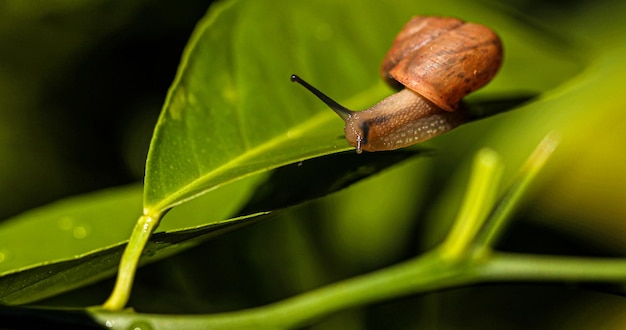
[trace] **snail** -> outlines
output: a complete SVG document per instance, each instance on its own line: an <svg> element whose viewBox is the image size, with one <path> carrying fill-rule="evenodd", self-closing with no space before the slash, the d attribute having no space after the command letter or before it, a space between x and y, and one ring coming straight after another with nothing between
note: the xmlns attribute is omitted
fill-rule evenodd
<svg viewBox="0 0 626 330"><path fill-rule="evenodd" d="M299 83L319 98L345 121L345 135L348 142L359 154L363 150L370 151L393 150L422 142L442 134L468 121L469 115L461 100L468 94L484 86L495 76L502 62L502 47L499 37L490 29L482 25L465 22L456 18L414 16L404 27L395 39L381 66L380 74L386 82L399 91L366 110L354 111L347 109L296 75L291 75L291 81Z"/></svg>

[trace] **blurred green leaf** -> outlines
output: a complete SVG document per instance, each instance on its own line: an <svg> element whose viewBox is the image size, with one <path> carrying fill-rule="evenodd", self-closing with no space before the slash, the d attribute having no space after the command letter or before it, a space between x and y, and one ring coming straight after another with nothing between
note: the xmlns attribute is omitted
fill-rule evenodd
<svg viewBox="0 0 626 330"><path fill-rule="evenodd" d="M27 303L94 282L114 274L131 225L129 221L139 208L140 194L137 185L69 199L33 211L11 220L0 227L1 256L4 262L0 262L3 271L0 275L0 302L7 304ZM178 207L168 214L167 228L177 225L176 229L157 233L153 235L144 252L143 263L153 262L197 244L211 237L260 220L259 216L332 193L419 153L415 151L389 153L378 153L361 156L351 152L333 155L281 168L258 189L253 198L241 211L241 217L220 221L228 216L248 198L249 193L259 180L258 176L221 187L184 206ZM295 180L309 188L295 195L290 188ZM33 240L23 240L28 236ZM118 213L109 212L111 208Z"/></svg>
<svg viewBox="0 0 626 330"><path fill-rule="evenodd" d="M133 185L128 187L114 188L65 199L6 220L0 227L0 274L36 264L71 257L125 241L134 224L134 220L141 209L141 185ZM160 228L161 231L194 226L222 220L236 212L246 201L260 178L252 178L226 187L204 197L186 208L180 208L168 215L169 223Z"/></svg>
<svg viewBox="0 0 626 330"><path fill-rule="evenodd" d="M2 254L2 261L0 265L0 274L35 264L74 256L125 240L133 226L133 221L141 207L141 186L136 184L131 186L111 189L62 200L40 208L35 209L7 220L0 224L0 250Z"/></svg>
<svg viewBox="0 0 626 330"><path fill-rule="evenodd" d="M626 54L626 26L621 16L626 9L626 2L603 1L601 5L585 3L575 10L565 10L561 16L543 12L536 14L535 21L543 21L545 29L568 39L570 43L556 42L550 47L564 59L578 58L582 66L577 75L564 81L557 87L543 93L540 98L516 110L466 126L466 133L476 137L469 143L461 145L462 149L471 151L486 144L499 152L507 162L506 176L510 177L513 170L524 161L524 156L548 131L557 131L561 137L561 143L551 160L539 177L523 211L537 225L550 227L559 232L566 232L584 241L591 242L622 254L626 249L623 237L626 221L626 205L623 201L623 188L626 184L625 170L626 154L622 151L626 138L624 127L626 123L626 101L622 95L623 83L626 70L623 59ZM433 210L429 223L436 226L449 217L449 204L465 182L464 173L457 171L448 186L451 199L442 199L437 211ZM462 143L454 133L441 139L442 147L450 149ZM507 52L506 56L522 57L535 48L530 48L515 53ZM544 68L543 61L519 69ZM549 78L547 74L538 74L534 77L540 83ZM425 235L433 238L432 232ZM458 166L458 158L453 162Z"/></svg>
<svg viewBox="0 0 626 330"><path fill-rule="evenodd" d="M134 220L141 209L141 186L116 188L63 200L28 212L3 222L0 226L0 288L0 303L22 303L46 297L94 282L112 275L116 269L121 251L134 224ZM256 177L223 187L168 215L169 224L160 229L177 228L193 228L201 224L207 224L214 231L213 224L234 214L246 201L261 177ZM162 252L147 261L154 261L169 255L171 248L165 255L161 250L174 244L180 250L189 246L166 240L170 245L148 248Z"/></svg>
<svg viewBox="0 0 626 330"><path fill-rule="evenodd" d="M83 286L111 276L115 274L120 258L125 246L125 241L120 243L93 251L64 260L48 262L14 272L3 274L0 278L0 302L4 304L24 304L45 298ZM206 239L228 230L235 229L237 224L248 224L242 220L261 215L256 214L238 219L232 219L222 222L218 222L198 227L179 230L166 233L164 232L155 234L147 245L141 263L143 264L156 261L199 243Z"/></svg>

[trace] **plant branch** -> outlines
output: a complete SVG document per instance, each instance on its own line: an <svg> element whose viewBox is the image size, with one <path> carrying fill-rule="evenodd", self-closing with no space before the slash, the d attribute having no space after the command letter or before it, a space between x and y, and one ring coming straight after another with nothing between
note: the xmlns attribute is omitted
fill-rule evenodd
<svg viewBox="0 0 626 330"><path fill-rule="evenodd" d="M500 200L497 208L489 215L494 206L495 197L503 166L499 157L493 150L483 149L477 153L463 204L449 236L439 247L419 257L378 271L329 285L270 305L239 311L209 315L185 316L173 316L127 313L113 313L105 311L119 311L127 302L137 264L144 247L160 217L142 216L134 230L121 262L116 286L113 293L102 309L93 309L92 313L97 320L112 329L125 329L136 322L147 322L158 328L176 328L195 329L218 328L254 329L273 328L291 328L304 326L316 319L333 312L382 300L474 283L501 280L623 280L626 276L626 260L617 260L530 256L491 252L490 244L498 234L528 185L545 163L557 144L555 135L548 135L531 156L517 179Z"/></svg>
<svg viewBox="0 0 626 330"><path fill-rule="evenodd" d="M150 314L114 313L93 309L94 317L112 329L125 329L136 321L150 322L156 328L206 329L210 328L223 329L228 328L245 329L292 328L304 326L321 317L344 309L382 300L458 285L467 282L469 278L460 268L442 262L439 253L431 252L420 257L374 272L343 281L262 307L239 311L216 314L189 316L178 316Z"/></svg>
<svg viewBox="0 0 626 330"><path fill-rule="evenodd" d="M436 249L417 258L371 273L340 282L265 306L239 311L215 314L199 315L183 315L139 314L131 312L119 312L113 313L94 309L90 311L97 321L111 329L127 329L130 325L142 322L153 328L208 329L276 329L295 328L305 326L324 316L338 311L371 303L418 293L424 293L439 289L448 289L470 284L510 281L551 281L626 282L626 259L592 258L545 256L503 253L493 253L479 259L467 255L467 262L442 262L440 251Z"/></svg>
<svg viewBox="0 0 626 330"><path fill-rule="evenodd" d="M131 234L131 236L122 256L119 266L115 286L110 296L102 306L105 310L117 311L123 309L129 298L136 271L138 266L139 260L148 241L151 235L158 225L161 217L160 213L157 215L143 214L138 220Z"/></svg>
<svg viewBox="0 0 626 330"><path fill-rule="evenodd" d="M588 282L601 282L626 283L626 258L609 258L575 257L536 255L496 252L490 255L489 260L475 269L477 277L483 282L504 281L565 281Z"/></svg>
<svg viewBox="0 0 626 330"><path fill-rule="evenodd" d="M487 249L490 249L501 234L506 224L508 219L510 219L513 212L534 179L546 163L559 143L559 139L556 133L553 132L546 135L535 149L522 168L514 181L511 185L505 192L493 209L484 226L481 230L474 242L479 249L478 253Z"/></svg>
<svg viewBox="0 0 626 330"><path fill-rule="evenodd" d="M470 251L470 246L482 227L490 211L493 207L503 168L503 164L496 152L490 149L482 149L475 156L470 177L470 181L459 213L449 234L441 247L442 257L449 259L457 259L461 258L463 253Z"/></svg>

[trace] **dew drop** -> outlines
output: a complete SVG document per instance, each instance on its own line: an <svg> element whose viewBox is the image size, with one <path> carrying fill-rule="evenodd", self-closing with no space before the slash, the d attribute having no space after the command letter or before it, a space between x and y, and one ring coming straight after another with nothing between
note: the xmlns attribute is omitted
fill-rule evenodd
<svg viewBox="0 0 626 330"><path fill-rule="evenodd" d="M72 231L73 236L77 239L83 239L88 235L88 231L86 227L84 226L79 226L81 225L74 227Z"/></svg>
<svg viewBox="0 0 626 330"><path fill-rule="evenodd" d="M126 329L131 330L151 330L152 328L149 323L148 323L144 321L138 321L133 323Z"/></svg>
<svg viewBox="0 0 626 330"><path fill-rule="evenodd" d="M4 249L0 249L0 263L7 261L9 257L9 253L8 251Z"/></svg>

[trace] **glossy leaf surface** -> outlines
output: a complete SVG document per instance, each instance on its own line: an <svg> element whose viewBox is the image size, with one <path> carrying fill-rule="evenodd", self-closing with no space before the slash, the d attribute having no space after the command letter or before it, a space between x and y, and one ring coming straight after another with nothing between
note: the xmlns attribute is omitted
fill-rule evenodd
<svg viewBox="0 0 626 330"><path fill-rule="evenodd" d="M177 76L171 88L155 131L146 167L144 206L149 212L158 213L214 188L237 179L289 163L344 150L350 149L342 137L342 121L315 98L300 87L289 83L290 74L297 73L350 108L366 108L390 93L377 76L379 62L397 31L411 15L428 11L424 6L406 2L392 6L376 2L363 6L348 2L286 3L277 6L269 2L243 2L228 1L214 6L205 19L200 22L187 47ZM473 5L449 7L449 15L462 12L466 20L479 20L489 16L488 25L497 25L498 19ZM517 79L513 91L525 90L537 91L543 88L535 83L526 85ZM490 88L507 92L507 86L496 79ZM511 68L503 67L501 82L512 78L506 75ZM555 71L563 69L567 64L555 66ZM546 56L540 51L536 51L535 57Z"/></svg>

